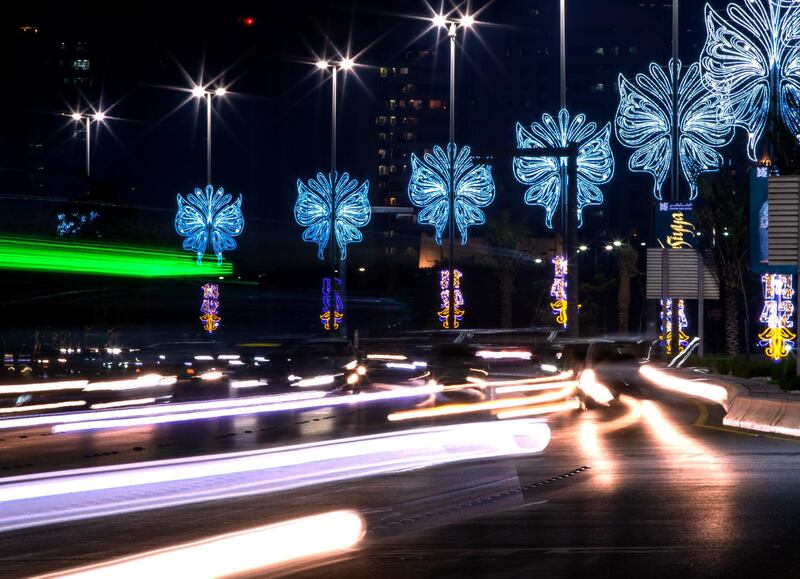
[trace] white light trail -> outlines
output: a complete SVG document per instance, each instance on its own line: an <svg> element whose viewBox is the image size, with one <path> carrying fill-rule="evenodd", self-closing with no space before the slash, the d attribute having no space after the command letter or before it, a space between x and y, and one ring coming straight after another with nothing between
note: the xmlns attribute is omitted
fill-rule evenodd
<svg viewBox="0 0 800 579"><path fill-rule="evenodd" d="M427 395L441 391L441 385L398 388L394 390L371 393L362 393L350 395L325 397L325 393L315 393L312 400L295 400L258 405L253 405L186 412L175 412L158 416L145 416L104 420L97 420L87 416L83 422L77 422L56 424L51 430L55 433L73 432L78 431L141 426L213 418L291 410L303 410L313 408L372 402Z"/></svg>
<svg viewBox="0 0 800 579"><path fill-rule="evenodd" d="M485 359L512 359L529 360L533 357L531 351L511 350L480 350L475 353L475 356Z"/></svg>
<svg viewBox="0 0 800 579"><path fill-rule="evenodd" d="M156 402L156 398L148 397L150 398L144 398L124 400L112 402L91 404L90 408L94 410L123 407L128 406L152 404Z"/></svg>
<svg viewBox="0 0 800 579"><path fill-rule="evenodd" d="M132 417L153 416L214 409L237 408L290 401L298 401L325 397L326 393L322 392L307 391L282 395L276 395L230 399L214 400L201 402L161 405L155 407L118 410L82 412L74 412L67 414L55 414L0 420L0 429L18 428L89 421L99 421L109 419Z"/></svg>
<svg viewBox="0 0 800 579"><path fill-rule="evenodd" d="M251 380L230 381L230 387L236 389L240 389L257 387L262 386L267 386L268 382L264 380L255 379Z"/></svg>
<svg viewBox="0 0 800 579"><path fill-rule="evenodd" d="M57 409L61 408L86 406L86 401L78 400L74 401L65 401L54 403L50 403L18 406L7 408L0 408L0 414L7 414Z"/></svg>
<svg viewBox="0 0 800 579"><path fill-rule="evenodd" d="M497 415L498 419L504 420L516 418L533 416L577 409L581 406L577 400L567 400L562 402L554 404L549 404L500 412Z"/></svg>
<svg viewBox="0 0 800 579"><path fill-rule="evenodd" d="M334 375L322 375L300 380L291 385L304 388L307 387L312 387L328 385L333 383L335 379Z"/></svg>
<svg viewBox="0 0 800 579"><path fill-rule="evenodd" d="M644 365L639 368L639 373L652 384L660 388L680 393L705 399L721 405L727 409L728 399L728 391L722 386L706 382L690 380L678 377L649 365Z"/></svg>
<svg viewBox="0 0 800 579"><path fill-rule="evenodd" d="M89 384L83 389L85 392L104 391L119 391L142 388L174 385L177 381L177 376L169 376L165 377L158 374L146 374L136 378L111 381L94 382Z"/></svg>
<svg viewBox="0 0 800 579"><path fill-rule="evenodd" d="M407 359L407 356L403 355L393 354L368 354L366 359L373 360L389 360L402 361Z"/></svg>
<svg viewBox="0 0 800 579"><path fill-rule="evenodd" d="M75 390L82 389L88 385L88 380L75 380L73 381L64 381L45 383L24 384L10 385L4 385L0 386L0 395L13 394L21 394L43 392L48 392L68 390Z"/></svg>
<svg viewBox="0 0 800 579"><path fill-rule="evenodd" d="M202 540L147 552L98 564L42 576L37 579L140 579L148 577L191 577L195 579L212 579L256 572L264 573L290 563L299 563L305 560L342 553L356 546L365 535L365 521L356 511L340 510L286 521L227 534L210 537Z"/></svg>
<svg viewBox="0 0 800 579"><path fill-rule="evenodd" d="M607 406L615 398L609 388L597 380L596 373L590 369L585 369L580 374L578 386L580 390L600 404Z"/></svg>
<svg viewBox="0 0 800 579"><path fill-rule="evenodd" d="M550 429L546 423L534 420L468 423L415 429L268 449L46 473L4 478L0 482L0 531L5 531L130 512L275 492L368 476L373 476L463 461L529 454L542 451L550 441Z"/></svg>

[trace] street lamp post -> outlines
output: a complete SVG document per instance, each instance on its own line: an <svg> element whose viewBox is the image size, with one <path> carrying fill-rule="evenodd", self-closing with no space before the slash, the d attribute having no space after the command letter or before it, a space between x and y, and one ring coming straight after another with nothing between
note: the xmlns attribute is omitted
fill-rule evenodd
<svg viewBox="0 0 800 579"><path fill-rule="evenodd" d="M86 139L85 160L87 178L89 178L91 174L91 125L92 121L103 122L106 118L105 112L99 111L90 114L83 114L79 112L74 112L69 115L75 122L84 122L85 124Z"/></svg>
<svg viewBox="0 0 800 579"><path fill-rule="evenodd" d="M192 95L196 98L204 98L206 106L206 127L207 131L206 146L206 183L210 184L211 180L212 148L211 144L212 124L212 96L217 96L221 97L227 95L227 89L223 87L216 88L214 91L207 90L204 86L196 85L191 89Z"/></svg>
<svg viewBox="0 0 800 579"><path fill-rule="evenodd" d="M431 19L434 26L447 29L450 48L449 106L449 143L455 143L455 103L456 37L457 25L468 29L475 23L473 16L466 14L456 21L447 19L444 15L438 14ZM454 273L455 267L454 259L455 243L455 218L454 211L455 193L452 189L454 178L452 172L454 168L451 162L450 167L450 180L448 222L448 287L449 303L447 327L451 329L455 328L455 314L456 316Z"/></svg>
<svg viewBox="0 0 800 579"><path fill-rule="evenodd" d="M331 159L330 180L335 196L335 191L337 180L337 171L336 167L337 155L337 120L338 116L337 105L337 77L340 70L346 73L356 65L351 57L346 57L337 63L321 60L315 63L316 67L322 71L331 70ZM344 291L345 275L344 267L340 264L337 250L335 221L336 213L331 206L330 217L330 256L331 284L329 305L330 325L331 331L335 331L336 298L335 297L337 273L342 285L341 290Z"/></svg>

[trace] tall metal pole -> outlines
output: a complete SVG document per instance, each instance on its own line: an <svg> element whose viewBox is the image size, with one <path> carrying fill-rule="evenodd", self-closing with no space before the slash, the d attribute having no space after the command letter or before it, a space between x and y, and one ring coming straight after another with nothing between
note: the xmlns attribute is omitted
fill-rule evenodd
<svg viewBox="0 0 800 579"><path fill-rule="evenodd" d="M568 261L567 284L566 292L567 296L568 332L571 337L579 337L579 282L577 258L578 254L577 233L577 173L578 143L568 143L569 153L567 161L567 205L566 234L564 240L564 254ZM576 257L570 260L571 255Z"/></svg>
<svg viewBox="0 0 800 579"><path fill-rule="evenodd" d="M86 169L87 179L90 177L91 161L90 162L91 152L91 119L90 115L85 117L86 125Z"/></svg>
<svg viewBox="0 0 800 579"><path fill-rule="evenodd" d="M454 206L454 198L453 183L454 179L452 162L450 164L449 205L448 233L449 243L448 265L449 277L449 300L448 323L449 329L455 329L455 312L456 308L454 286L454 251L455 247L454 238L455 229ZM456 27L455 23L450 23L448 34L450 42L450 103L449 143L455 143L455 75Z"/></svg>
<svg viewBox="0 0 800 579"><path fill-rule="evenodd" d="M211 98L211 92L206 92L205 99L206 97L207 143L207 156L206 179L206 185L211 184L211 132L212 121Z"/></svg>
<svg viewBox="0 0 800 579"><path fill-rule="evenodd" d="M678 105L679 77L681 72L679 62L679 0L673 0L672 23L672 141L671 162L671 202L679 202L680 167L679 158L679 143L680 131L678 121ZM673 299L671 327L672 327L672 350L674 356L678 354L680 335L678 308L678 299ZM665 257L669 251L668 248L665 252ZM668 298L676 296L667 296Z"/></svg>
<svg viewBox="0 0 800 579"><path fill-rule="evenodd" d="M565 39L565 0L560 0L560 109L566 109L566 62Z"/></svg>
<svg viewBox="0 0 800 579"><path fill-rule="evenodd" d="M330 215L330 246L331 250L330 257L331 279L329 302L329 326L331 332L335 331L336 300L337 258L336 243L335 220L336 211L335 202L335 195L333 195L331 201L332 205ZM331 172L330 177L333 189L335 190L337 178L336 171L336 152L337 130L337 68L335 64L331 66L332 74L332 97L331 112L332 116L331 135Z"/></svg>

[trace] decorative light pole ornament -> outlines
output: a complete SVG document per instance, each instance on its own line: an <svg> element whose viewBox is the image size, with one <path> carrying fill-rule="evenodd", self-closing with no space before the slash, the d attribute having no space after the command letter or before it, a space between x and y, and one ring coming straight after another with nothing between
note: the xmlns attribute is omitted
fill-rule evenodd
<svg viewBox="0 0 800 579"><path fill-rule="evenodd" d="M359 186L358 181L350 178L348 173L339 174L335 173L331 177L319 172L316 178L305 183L298 178L297 185L298 196L294 210L296 222L301 226L306 228L302 235L304 241L318 244L318 258L324 261L324 254L328 244L334 240L339 249L341 259L346 259L347 244L362 242L363 236L359 229L369 223L371 216L371 208L368 198L369 184L367 180Z"/></svg>
<svg viewBox="0 0 800 579"><path fill-rule="evenodd" d="M661 332L659 339L666 355L670 357L673 353L673 322L675 319L673 316L673 301L670 297L665 300L660 300L661 310ZM676 302L677 308L678 346L678 352L682 352L688 345L689 337L687 333L688 325L688 321L685 309L685 300L681 299Z"/></svg>
<svg viewBox="0 0 800 579"><path fill-rule="evenodd" d="M769 274L762 275L764 303L760 319L767 326L759 335L759 346L765 348L765 354L776 362L789 355L795 344L796 335L792 330L794 323L793 319L794 307L792 300L794 296L793 275Z"/></svg>
<svg viewBox="0 0 800 579"><path fill-rule="evenodd" d="M485 223L485 214L481 209L491 204L495 196L495 186L489 165L474 163L468 146L462 147L460 152L454 143L449 143L446 151L437 146L420 158L412 152L411 159L412 172L408 187L410 201L421 210L418 216L418 223L434 226L435 240L438 245L442 245L442 235L452 216L461 238L461 246L468 244L468 228L473 225L479 225Z"/></svg>
<svg viewBox="0 0 800 579"><path fill-rule="evenodd" d="M203 328L210 334L217 330L222 317L218 316L219 302L219 288L217 284L207 283L201 287L203 294L203 298L200 309L201 313L200 319L203 324Z"/></svg>
<svg viewBox="0 0 800 579"><path fill-rule="evenodd" d="M449 270L444 269L440 271L440 288L441 308L438 312L439 320L444 329L450 329L450 325L449 320L451 316L450 305L450 275ZM458 269L453 270L454 278L453 283L454 309L452 317L453 319L453 325L452 329L458 329L461 321L465 312L464 307L464 299L460 284L462 274Z"/></svg>
<svg viewBox="0 0 800 579"><path fill-rule="evenodd" d="M707 36L700 61L704 82L713 93L720 95L734 124L746 130L748 135L747 153L751 160L757 161L756 147L762 136L771 114L780 118L792 135L800 134L800 59L798 44L800 37L800 3L795 0L744 0L728 5L723 15L706 3L705 16Z"/></svg>
<svg viewBox="0 0 800 579"><path fill-rule="evenodd" d="M584 207L603 204L603 195L599 187L611 181L614 173L614 160L610 145L611 128L609 123L599 130L594 122L587 123L585 115L579 114L570 121L570 113L562 108L556 119L548 114L543 114L541 123L532 122L530 131L518 122L516 126L517 147L522 149L535 148L564 148L575 142L578 147L577 170L577 208L578 226L582 226L582 212ZM548 228L553 229L552 221L556 210L567 194L567 157L530 157L520 156L513 159L514 175L518 182L528 186L524 198L525 204L542 206L545 210L545 223Z"/></svg>
<svg viewBox="0 0 800 579"><path fill-rule="evenodd" d="M732 119L726 115L722 97L712 93L703 85L699 63L691 64L683 75L675 80L673 71L682 69L680 61L669 60L668 72L654 62L649 65L649 75L637 74L634 82L629 82L622 74L618 77L620 100L615 121L616 135L621 144L635 150L628 163L630 171L650 173L654 179L653 194L657 200L662 200L662 187L672 166L674 126L673 91L677 80L678 84L677 107L678 147L682 172L690 188L690 200L697 197L697 179L700 174L717 171L724 160L717 150L731 142L733 135Z"/></svg>
<svg viewBox="0 0 800 579"><path fill-rule="evenodd" d="M343 317L343 303L339 291L341 280L337 278L333 278L333 284L331 278L323 278L322 283L322 312L320 315L320 320L325 330L338 330ZM331 313L333 313L333 323L331 326Z"/></svg>
<svg viewBox="0 0 800 579"><path fill-rule="evenodd" d="M555 300L549 304L555 317L556 322L564 328L568 326L568 314L567 287L568 263L567 259L563 256L558 255L553 258L552 262L554 265L554 277L550 292L550 296Z"/></svg>
<svg viewBox="0 0 800 579"><path fill-rule="evenodd" d="M178 209L175 220L175 228L178 234L184 237L183 248L196 253L198 264L202 262L202 257L210 246L217 258L218 265L222 263L222 253L237 248L235 238L243 232L244 221L241 209L242 201L241 194L233 203L231 194L226 194L221 187L215 193L213 185L208 185L204 191L198 188L184 199L179 193L177 197Z"/></svg>

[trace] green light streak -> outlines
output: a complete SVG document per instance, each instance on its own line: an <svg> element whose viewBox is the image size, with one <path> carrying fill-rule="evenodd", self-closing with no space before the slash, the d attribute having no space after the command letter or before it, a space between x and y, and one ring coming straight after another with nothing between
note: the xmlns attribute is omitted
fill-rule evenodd
<svg viewBox="0 0 800 579"><path fill-rule="evenodd" d="M229 275L233 272L232 266L228 261L218 266L215 259L198 265L194 254L144 246L58 241L39 238L13 237L0 236L0 269L15 270L53 272L75 274L153 278L162 277L201 277Z"/></svg>

